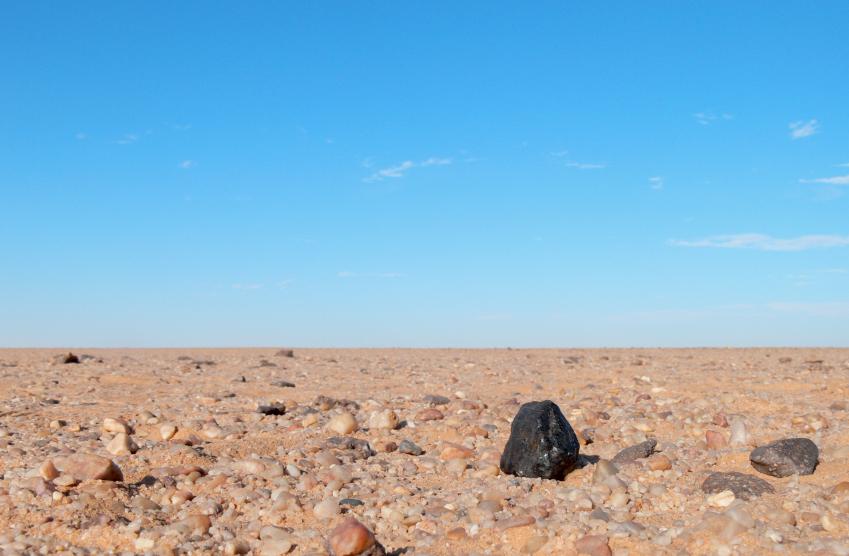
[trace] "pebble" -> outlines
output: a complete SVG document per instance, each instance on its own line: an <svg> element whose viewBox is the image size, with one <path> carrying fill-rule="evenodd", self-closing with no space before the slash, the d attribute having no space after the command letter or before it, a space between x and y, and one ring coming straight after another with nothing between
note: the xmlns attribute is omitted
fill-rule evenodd
<svg viewBox="0 0 849 556"><path fill-rule="evenodd" d="M120 456L134 454L138 449L138 447L131 437L127 434L123 433L117 433L107 445L107 451L114 455Z"/></svg>
<svg viewBox="0 0 849 556"><path fill-rule="evenodd" d="M730 490L724 490L712 495L707 498L707 504L711 506L722 508L730 506L736 499L734 492Z"/></svg>
<svg viewBox="0 0 849 556"><path fill-rule="evenodd" d="M262 405L257 406L257 413L264 415L273 416L278 416L285 415L286 411L285 403L278 402L274 402L274 403Z"/></svg>
<svg viewBox="0 0 849 556"><path fill-rule="evenodd" d="M711 450L717 450L722 449L728 446L728 441L726 437L723 433L715 431L709 430L705 432L705 440L707 448Z"/></svg>
<svg viewBox="0 0 849 556"><path fill-rule="evenodd" d="M668 470L672 468L672 463L670 459L666 455L660 454L655 454L649 458L648 465L651 470L658 471L664 471Z"/></svg>
<svg viewBox="0 0 849 556"><path fill-rule="evenodd" d="M464 446L455 443L445 442L440 453L440 458L445 461L470 458L474 455L474 451Z"/></svg>
<svg viewBox="0 0 849 556"><path fill-rule="evenodd" d="M790 438L773 442L764 446L758 447L750 453L750 461L753 467L759 472L776 477L787 477L795 474L802 475L808 475L813 474L817 466L819 457L819 451L816 445L809 438Z"/></svg>
<svg viewBox="0 0 849 556"><path fill-rule="evenodd" d="M578 554L590 556L612 556L612 552L610 548L606 537L599 535L587 535L582 537L575 542L575 548Z"/></svg>
<svg viewBox="0 0 849 556"><path fill-rule="evenodd" d="M404 438L398 446L398 452L405 454L416 456L419 456L423 454L423 449L410 440Z"/></svg>
<svg viewBox="0 0 849 556"><path fill-rule="evenodd" d="M178 429L175 425L168 423L160 425L159 430L160 436L162 440L167 441L174 437L176 434Z"/></svg>
<svg viewBox="0 0 849 556"><path fill-rule="evenodd" d="M107 458L91 454L80 453L65 457L57 457L52 459L52 463L57 470L63 474L71 476L78 481L93 480L118 481L123 481L123 475L120 468L111 460Z"/></svg>
<svg viewBox="0 0 849 556"><path fill-rule="evenodd" d="M442 405L446 405L450 403L450 398L440 395L429 394L429 395L424 396L423 400L424 402L435 406Z"/></svg>
<svg viewBox="0 0 849 556"><path fill-rule="evenodd" d="M327 548L331 556L376 556L385 554L384 548L376 540L372 532L364 525L354 518L347 518L332 530L328 537Z"/></svg>
<svg viewBox="0 0 849 556"><path fill-rule="evenodd" d="M128 434L132 432L128 424L124 421L119 419L111 418L106 417L103 421L102 425L102 429L106 432L115 433L121 433Z"/></svg>
<svg viewBox="0 0 849 556"><path fill-rule="evenodd" d="M352 433L358 429L358 424L356 418L351 413L345 412L333 417L327 424L328 429L338 434L344 435Z"/></svg>
<svg viewBox="0 0 849 556"><path fill-rule="evenodd" d="M438 409L434 407L424 409L418 412L415 417L416 421L426 422L429 421L441 420L444 419L444 414Z"/></svg>
<svg viewBox="0 0 849 556"><path fill-rule="evenodd" d="M384 410L371 412L368 422L369 429L373 429L394 430L398 425L399 419L396 413L390 409L386 409ZM340 433L344 435L348 433Z"/></svg>
<svg viewBox="0 0 849 556"><path fill-rule="evenodd" d="M733 418L730 425L730 436L729 443L733 446L744 446L748 444L748 435L745 423L741 418Z"/></svg>
<svg viewBox="0 0 849 556"><path fill-rule="evenodd" d="M616 454L610 461L615 465L620 466L635 462L636 460L646 458L653 454L657 443L657 439L649 439L640 443L623 449Z"/></svg>
<svg viewBox="0 0 849 556"><path fill-rule="evenodd" d="M754 476L737 472L714 472L708 476L702 484L701 488L704 492L709 494L720 493L724 491L729 491L733 493L735 497L745 500L750 500L765 494L773 493L774 489L771 485L762 479Z"/></svg>

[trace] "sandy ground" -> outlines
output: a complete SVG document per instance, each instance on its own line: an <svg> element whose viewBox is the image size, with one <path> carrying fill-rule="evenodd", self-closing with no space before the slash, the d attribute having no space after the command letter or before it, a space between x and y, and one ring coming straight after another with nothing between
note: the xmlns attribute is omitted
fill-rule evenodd
<svg viewBox="0 0 849 556"><path fill-rule="evenodd" d="M353 516L370 528L388 553L425 554L680 554L849 554L849 482L848 407L849 349L427 350L294 349L294 358L277 354L277 349L72 350L82 362L65 365L54 358L69 350L0 350L0 546L6 553L327 554L327 534L346 516ZM657 453L619 467L613 483L601 481L592 457L562 481L518 478L500 473L497 461L510 433L511 421L523 402L554 400L582 439L581 454L609 459L623 448L654 438ZM818 445L820 462L813 475L778 478L757 472L748 462L751 449L790 436L809 438ZM702 492L702 481L714 471L737 471L765 479L775 490L749 501ZM121 468L123 481L80 480L60 469L57 478L41 464L75 454L107 456ZM109 417L126 424L133 453L106 450L118 430L103 421ZM357 422L356 431L332 430L331 419L349 412ZM369 442L353 449L327 441L341 435ZM422 455L403 453L396 448L407 439L422 449ZM278 415L263 415L256 408L277 402ZM730 434L735 421L745 432L743 440Z"/></svg>

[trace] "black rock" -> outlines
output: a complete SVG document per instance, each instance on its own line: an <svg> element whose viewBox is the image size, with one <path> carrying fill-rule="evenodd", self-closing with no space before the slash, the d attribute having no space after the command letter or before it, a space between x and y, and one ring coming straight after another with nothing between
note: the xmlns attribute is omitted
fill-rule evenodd
<svg viewBox="0 0 849 556"><path fill-rule="evenodd" d="M257 407L257 412L266 415L270 415L275 416L284 415L286 411L285 405L281 403L277 402L267 405L261 405Z"/></svg>
<svg viewBox="0 0 849 556"><path fill-rule="evenodd" d="M353 507L358 506L362 506L363 504L364 503L360 500L355 498L346 498L339 501L339 505L345 506L345 505Z"/></svg>
<svg viewBox="0 0 849 556"><path fill-rule="evenodd" d="M294 388L296 384L287 381L281 380L273 382L272 383L273 387L274 386L286 388Z"/></svg>
<svg viewBox="0 0 849 556"><path fill-rule="evenodd" d="M620 466L631 463L638 459L647 458L653 453L657 443L656 439L649 439L643 442L623 449L614 456L611 461L616 465Z"/></svg>
<svg viewBox="0 0 849 556"><path fill-rule="evenodd" d="M53 359L58 363L61 364L79 364L80 360L78 356L70 352L69 353L57 356Z"/></svg>
<svg viewBox="0 0 849 556"><path fill-rule="evenodd" d="M750 461L753 467L759 472L776 477L785 477L793 475L809 475L814 473L818 463L819 452L815 443L808 438L791 438L776 441L764 446L758 447L750 453Z"/></svg>
<svg viewBox="0 0 849 556"><path fill-rule="evenodd" d="M294 357L294 353L292 349L279 349L275 354L275 356L283 357L292 358Z"/></svg>
<svg viewBox="0 0 849 556"><path fill-rule="evenodd" d="M408 439L404 439L398 446L398 451L401 453L415 456L419 456L423 454L423 450L417 445Z"/></svg>
<svg viewBox="0 0 849 556"><path fill-rule="evenodd" d="M708 476L701 486L702 491L709 494L712 494L728 490L732 491L736 497L745 500L750 500L767 493L773 493L774 489L768 482L755 476L737 472L714 472Z"/></svg>
<svg viewBox="0 0 849 556"><path fill-rule="evenodd" d="M510 436L500 459L500 468L504 473L524 477L535 477L561 480L578 465L579 444L575 433L557 405L549 400L538 402L530 402L522 405L512 423Z"/></svg>

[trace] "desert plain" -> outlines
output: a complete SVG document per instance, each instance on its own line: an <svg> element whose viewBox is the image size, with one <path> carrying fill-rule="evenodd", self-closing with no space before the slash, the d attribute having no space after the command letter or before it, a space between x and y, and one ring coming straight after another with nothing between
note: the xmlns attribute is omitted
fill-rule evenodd
<svg viewBox="0 0 849 556"><path fill-rule="evenodd" d="M849 554L849 350L845 349L162 349L72 349L0 350L0 550L4 554L245 554L263 555L384 554L436 555ZM521 404L543 400L556 402L580 442L579 464L561 480L520 477L502 472L499 461ZM752 466L751 451L788 437L813 441L819 458L813 473L772 476Z"/></svg>

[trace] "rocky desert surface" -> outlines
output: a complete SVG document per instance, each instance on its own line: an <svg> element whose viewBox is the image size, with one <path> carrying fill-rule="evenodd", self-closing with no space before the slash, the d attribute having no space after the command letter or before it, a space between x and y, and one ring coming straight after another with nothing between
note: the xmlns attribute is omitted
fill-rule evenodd
<svg viewBox="0 0 849 556"><path fill-rule="evenodd" d="M0 350L0 549L5 554L78 554L435 555L849 554L849 349L612 349L370 350L268 349L69 350Z"/></svg>

